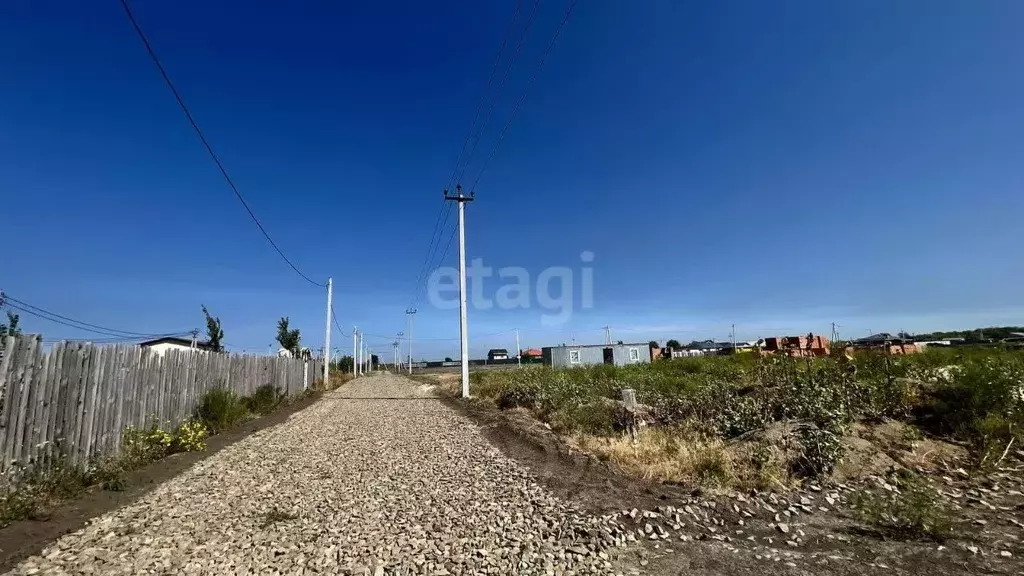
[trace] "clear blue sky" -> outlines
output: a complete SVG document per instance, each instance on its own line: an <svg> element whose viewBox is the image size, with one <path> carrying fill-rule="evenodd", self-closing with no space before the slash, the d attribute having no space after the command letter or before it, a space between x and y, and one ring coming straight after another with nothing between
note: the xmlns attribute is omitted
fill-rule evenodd
<svg viewBox="0 0 1024 576"><path fill-rule="evenodd" d="M1024 213L1024 4L1015 0L710 2L581 0L468 207L468 253L496 267L578 266L581 251L594 252L594 305L555 330L540 323L541 310L470 311L471 335L522 329L524 346L603 338L594 328L610 324L617 340L725 338L734 322L740 339L782 332L825 332L835 320L846 334L1024 323L1021 217ZM270 233L303 271L321 281L333 276L339 322L385 336L402 330L436 211L515 2L450 3L134 1L136 15L215 148ZM291 272L260 235L209 161L115 1L89 2L13 0L0 6L0 212L7 242L0 264L0 287L24 301L89 322L145 333L202 327L201 303L221 317L232 349L267 350L277 317L288 315L312 348L323 344L324 294ZM567 7L566 0L544 0L468 175L474 175ZM420 302L415 335L427 338L457 338L457 313ZM63 338L89 334L23 316L24 328ZM456 354L455 340L418 343L431 356ZM504 335L474 339L474 353L515 342Z"/></svg>

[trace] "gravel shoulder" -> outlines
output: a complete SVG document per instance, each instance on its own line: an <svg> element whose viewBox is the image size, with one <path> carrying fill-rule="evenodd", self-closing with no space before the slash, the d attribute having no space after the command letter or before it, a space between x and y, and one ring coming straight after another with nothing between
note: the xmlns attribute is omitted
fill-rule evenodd
<svg viewBox="0 0 1024 576"><path fill-rule="evenodd" d="M92 519L87 525L60 538L13 568L11 574L129 574L152 573L217 574L295 573L354 574L596 574L639 573L622 528L608 518L589 513L541 485L529 469L488 443L475 423L432 396L425 387L398 376L376 375L355 380L273 427L262 429L202 460L129 503Z"/></svg>
<svg viewBox="0 0 1024 576"><path fill-rule="evenodd" d="M126 478L126 489L122 491L107 491L94 487L81 497L64 503L37 519L20 521L0 529L0 572L8 571L30 556L37 554L45 547L65 534L81 529L91 519L130 504L147 494L162 483L185 471L192 466L256 432L279 424L287 420L291 415L308 407L320 398L317 394L282 408L269 415L250 421L230 431L209 438L207 451L180 453L153 463L129 473Z"/></svg>

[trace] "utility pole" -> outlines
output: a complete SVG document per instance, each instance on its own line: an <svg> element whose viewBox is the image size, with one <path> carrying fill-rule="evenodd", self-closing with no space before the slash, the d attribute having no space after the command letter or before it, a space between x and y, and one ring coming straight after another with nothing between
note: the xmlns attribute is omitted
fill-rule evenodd
<svg viewBox="0 0 1024 576"><path fill-rule="evenodd" d="M332 279L328 277L327 286L327 305L326 320L325 339L324 352L326 357L323 368L323 378L325 387L329 383L330 361L330 344L332 317Z"/></svg>
<svg viewBox="0 0 1024 576"><path fill-rule="evenodd" d="M736 341L735 328L735 324L731 324L731 333L732 347L734 353L736 350Z"/></svg>
<svg viewBox="0 0 1024 576"><path fill-rule="evenodd" d="M467 303L466 261L465 244L465 203L473 201L476 192L471 192L469 196L463 195L461 184L456 186L456 196L450 196L446 189L444 197L446 201L455 201L458 205L459 266L460 284L460 319L461 355L462 397L469 398L469 367Z"/></svg>
<svg viewBox="0 0 1024 576"><path fill-rule="evenodd" d="M515 330L516 343L517 355L517 363L519 368L521 368L521 351L519 335L519 330L517 327Z"/></svg>
<svg viewBox="0 0 1024 576"><path fill-rule="evenodd" d="M606 337L606 343L607 345L611 345L612 343L610 326L605 326L604 329Z"/></svg>
<svg viewBox="0 0 1024 576"><path fill-rule="evenodd" d="M396 365L396 373L401 373L401 358L400 343L403 338L405 333L401 331L397 333L398 348L396 349L396 353L398 358L398 362Z"/></svg>
<svg viewBox="0 0 1024 576"><path fill-rule="evenodd" d="M356 367L357 347L358 331L357 327L353 326L352 337L353 341L352 368L352 373L354 377L356 374Z"/></svg>
<svg viewBox="0 0 1024 576"><path fill-rule="evenodd" d="M408 321L408 373L412 375L412 347L413 333L412 329L413 315L417 313L417 309L411 307L406 310Z"/></svg>
<svg viewBox="0 0 1024 576"><path fill-rule="evenodd" d="M363 375L364 371L363 361L365 356L364 351L365 344L364 343L364 336L361 332L359 335L359 370L358 375Z"/></svg>
<svg viewBox="0 0 1024 576"><path fill-rule="evenodd" d="M191 348L196 350L197 346L197 342L199 330L197 329L193 329L192 334Z"/></svg>

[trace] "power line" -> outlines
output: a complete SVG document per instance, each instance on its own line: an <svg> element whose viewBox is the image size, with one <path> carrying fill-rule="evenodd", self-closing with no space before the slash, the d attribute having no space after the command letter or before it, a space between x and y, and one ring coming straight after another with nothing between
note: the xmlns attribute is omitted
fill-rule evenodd
<svg viewBox="0 0 1024 576"><path fill-rule="evenodd" d="M340 325L336 317L333 306L331 308L331 313L334 324L337 329L342 336L347 338L351 336L351 334L346 334Z"/></svg>
<svg viewBox="0 0 1024 576"><path fill-rule="evenodd" d="M534 20L540 4L540 0L535 0L534 4L523 31L512 54L506 67L501 80L496 91L495 97L491 99L490 105L482 123L477 129L470 150L462 170L455 181L457 183L463 179L471 161L483 132L489 124L490 119L499 99L498 97L508 78L511 70L519 54ZM517 15L518 13L518 3L517 5Z"/></svg>
<svg viewBox="0 0 1024 576"><path fill-rule="evenodd" d="M322 287L326 285L315 282L303 273L281 250L258 219L244 198L195 120L180 94L172 82L145 34L136 20L128 4L128 0L121 0L125 13L146 49L151 58L190 124L229 186L266 239L279 255L299 276L314 286Z"/></svg>
<svg viewBox="0 0 1024 576"><path fill-rule="evenodd" d="M415 338L414 341L419 342L430 342L457 341L461 339L458 336L453 338ZM474 336L477 338L483 338L493 336L508 334L512 333L512 330L506 330L504 331ZM387 336L376 334L361 332L362 335L383 339L394 340L396 336ZM407 338L402 338L402 340L407 340Z"/></svg>
<svg viewBox="0 0 1024 576"><path fill-rule="evenodd" d="M500 63L502 55L516 23L518 19L521 8L521 0L517 0L515 6L514 14L494 60L491 70L477 106L470 126L468 130L458 157L449 180L448 188L452 188L456 182L456 175L461 164L464 153L466 152L467 146L472 136L494 77ZM536 11L537 6L535 3L534 14Z"/></svg>
<svg viewBox="0 0 1024 576"><path fill-rule="evenodd" d="M443 202L437 215L425 258L420 268L415 281L413 290L413 294L410 301L410 307L414 307L417 302L419 291L419 287L424 278L425 272L429 269L429 265L432 260L432 256L436 254L435 239L439 242L441 237L438 231L443 230L443 224L441 224L441 216L444 215L444 224L448 223L447 222L451 207L445 202Z"/></svg>
<svg viewBox="0 0 1024 576"><path fill-rule="evenodd" d="M563 19L556 30L548 46L540 59L536 68L528 80L523 92L503 128L491 151L473 184L469 189L471 193L475 191L476 187L489 165L506 134L513 120L525 101L531 87L535 81L544 65L563 29L570 18L578 0L572 0L567 10Z"/></svg>
<svg viewBox="0 0 1024 576"><path fill-rule="evenodd" d="M521 0L517 0L514 13L494 60L491 70L482 92L455 164L452 171L447 188L451 189L455 184L457 175L470 141L474 136L481 113L490 93L490 89L509 39L510 39L521 10ZM437 214L424 260L416 277L410 302L410 307L414 307L417 302L420 285L425 279L425 275L433 258L436 254L451 210L450 204L443 200ZM537 10L540 0L536 0L530 20L524 32L524 37L530 26ZM509 69L517 54L522 43L522 38L509 64ZM487 115L488 119L496 101L494 97ZM501 83L503 87L508 74L507 69ZM467 166L472 157L472 151L466 161ZM480 140L478 131L476 139Z"/></svg>
<svg viewBox="0 0 1024 576"><path fill-rule="evenodd" d="M55 313L19 300L4 293L0 298L0 303L29 314L61 324L82 330L114 336L129 337L135 336L146 338L165 336L169 333L156 334L152 333L141 333L106 327L85 322ZM187 333L189 331L180 331L171 334ZM19 305L10 304L11 301Z"/></svg>
<svg viewBox="0 0 1024 576"><path fill-rule="evenodd" d="M74 324L46 316L28 309L7 302L6 306L27 314L52 322L72 328L111 337L116 340L124 341L133 340L143 341L151 339L174 336L185 334L189 334L192 332L182 332L154 334L143 336L130 337L125 335L101 330L85 328Z"/></svg>

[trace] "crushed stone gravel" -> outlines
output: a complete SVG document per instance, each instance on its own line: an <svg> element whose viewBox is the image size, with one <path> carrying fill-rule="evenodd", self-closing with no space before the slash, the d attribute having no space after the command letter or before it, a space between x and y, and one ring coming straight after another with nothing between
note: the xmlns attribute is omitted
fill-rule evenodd
<svg viewBox="0 0 1024 576"><path fill-rule="evenodd" d="M373 574L616 574L636 571L623 567L626 530L611 517L594 517L546 491L527 470L490 445L473 423L431 396L430 389L395 375L379 374L355 380L273 428L265 429L220 451L131 504L92 520L85 528L64 536L8 574Z"/></svg>

